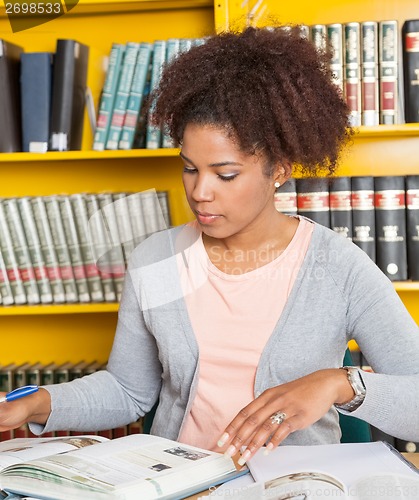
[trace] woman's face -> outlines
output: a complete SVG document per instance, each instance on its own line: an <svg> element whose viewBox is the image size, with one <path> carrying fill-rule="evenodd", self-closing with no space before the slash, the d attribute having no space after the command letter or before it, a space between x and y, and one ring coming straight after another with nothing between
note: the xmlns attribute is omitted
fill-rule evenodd
<svg viewBox="0 0 419 500"><path fill-rule="evenodd" d="M264 159L260 156L243 153L223 129L210 126L188 124L184 133L181 154L184 164L183 181L188 202L204 234L217 239L228 238L235 235L263 229L263 223L271 220L272 215L276 212L273 204L274 180L264 174Z"/></svg>

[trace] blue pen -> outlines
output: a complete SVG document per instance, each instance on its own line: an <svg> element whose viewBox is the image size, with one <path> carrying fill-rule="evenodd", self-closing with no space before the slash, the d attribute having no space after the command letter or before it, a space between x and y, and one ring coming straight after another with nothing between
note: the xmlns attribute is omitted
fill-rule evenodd
<svg viewBox="0 0 419 500"><path fill-rule="evenodd" d="M6 394L4 397L0 398L0 403L6 402L10 402L17 399L24 397L38 391L38 386L36 385L27 385L29 386L24 386L16 389Z"/></svg>

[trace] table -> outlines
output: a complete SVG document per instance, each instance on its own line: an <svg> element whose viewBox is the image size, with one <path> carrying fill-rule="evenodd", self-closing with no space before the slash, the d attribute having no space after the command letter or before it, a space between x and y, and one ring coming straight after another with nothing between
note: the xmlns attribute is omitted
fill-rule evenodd
<svg viewBox="0 0 419 500"><path fill-rule="evenodd" d="M419 453L402 453L403 457L404 456L412 463L418 468L419 468ZM201 494L198 494L188 497L187 500L195 500L199 498L199 497L203 495L203 493L199 493Z"/></svg>

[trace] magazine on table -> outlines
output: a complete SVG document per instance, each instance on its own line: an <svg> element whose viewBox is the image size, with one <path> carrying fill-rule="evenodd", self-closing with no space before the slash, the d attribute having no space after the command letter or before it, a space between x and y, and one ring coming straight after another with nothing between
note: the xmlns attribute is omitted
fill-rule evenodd
<svg viewBox="0 0 419 500"><path fill-rule="evenodd" d="M56 500L111 500L170 500L181 499L248 472L247 470L237 470L233 460L219 453L198 448L155 436L143 434L134 434L111 440L95 436L55 438L41 438L15 439L0 444L0 486L7 498L26 497Z"/></svg>
<svg viewBox="0 0 419 500"><path fill-rule="evenodd" d="M253 479L248 477L236 479L202 496L201 500L214 497L218 500L236 499L245 500L317 500L330 498L345 500L419 500L419 471L389 444L382 442L360 443L302 446L280 446L267 455L261 449L247 463Z"/></svg>

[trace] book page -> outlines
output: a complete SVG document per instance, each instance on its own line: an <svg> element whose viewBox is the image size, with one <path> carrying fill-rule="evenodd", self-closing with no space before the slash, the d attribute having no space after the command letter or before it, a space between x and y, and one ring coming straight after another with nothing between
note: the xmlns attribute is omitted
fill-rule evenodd
<svg viewBox="0 0 419 500"><path fill-rule="evenodd" d="M89 496L88 491L124 494L129 498L152 499L196 485L204 483L210 479L223 477L236 470L234 462L221 454L196 448L153 436L145 435L132 435L102 443L99 447L82 448L76 451L52 456L11 467L3 471L1 482L4 489L31 494L35 491L30 489L31 479L38 491L48 491L55 499L68 498L69 491L83 491L83 499L96 498Z"/></svg>
<svg viewBox="0 0 419 500"><path fill-rule="evenodd" d="M417 473L412 470L395 450L391 450L384 442L372 442L370 443L355 443L307 446L280 446L274 450L267 456L263 454L263 450L259 451L248 463L249 468L256 481L265 481L288 474L304 471L327 473L337 478L347 486L354 484L360 479L366 476L375 476L385 474L403 474L417 477Z"/></svg>
<svg viewBox="0 0 419 500"><path fill-rule="evenodd" d="M17 438L5 441L0 443L0 470L8 466L26 461L35 459L47 456L74 450L102 442L108 439L101 436L90 435L80 436L57 437L37 438Z"/></svg>

